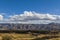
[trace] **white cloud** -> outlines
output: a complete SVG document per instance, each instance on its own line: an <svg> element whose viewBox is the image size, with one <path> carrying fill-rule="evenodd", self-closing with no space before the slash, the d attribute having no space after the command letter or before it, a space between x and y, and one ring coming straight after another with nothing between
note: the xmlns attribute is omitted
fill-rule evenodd
<svg viewBox="0 0 60 40"><path fill-rule="evenodd" d="M48 13L46 14L38 13L30 11L24 11L24 13L19 15L10 16L10 19L15 20L34 20L47 19L52 20L56 20L57 18L57 16L59 20L60 19L60 15L59 18L57 15L52 15Z"/></svg>
<svg viewBox="0 0 60 40"><path fill-rule="evenodd" d="M12 23L19 23L32 24L38 24L42 23L47 24L48 23L55 22L59 23L60 17L60 16L56 15L54 15L47 13L46 14L33 12L34 11L25 11L21 14L17 15L13 15L9 16L10 17L6 19L2 17L4 16L2 15L0 15L0 20L2 20L4 21L0 21L1 22L5 23L3 22L7 23L5 22ZM42 19L48 19L46 20L40 20ZM5 20L3 20L3 19L4 19ZM57 22L57 20L58 20L58 21Z"/></svg>
<svg viewBox="0 0 60 40"><path fill-rule="evenodd" d="M33 16L34 15L33 12L29 11L31 12L25 11L24 12L23 16Z"/></svg>
<svg viewBox="0 0 60 40"><path fill-rule="evenodd" d="M0 20L3 20L3 16L1 14L0 16Z"/></svg>

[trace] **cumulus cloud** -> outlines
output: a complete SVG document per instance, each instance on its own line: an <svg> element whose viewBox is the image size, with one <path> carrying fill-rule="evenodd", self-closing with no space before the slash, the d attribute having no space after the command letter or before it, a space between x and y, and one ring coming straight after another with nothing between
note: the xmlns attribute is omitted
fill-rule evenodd
<svg viewBox="0 0 60 40"><path fill-rule="evenodd" d="M54 15L52 15L48 13L46 14L38 13L30 11L24 11L23 14L10 16L9 18L12 20L38 20L42 19L55 20L60 19L60 16Z"/></svg>
<svg viewBox="0 0 60 40"><path fill-rule="evenodd" d="M0 16L0 20L3 20L3 16L1 14Z"/></svg>
<svg viewBox="0 0 60 40"><path fill-rule="evenodd" d="M7 18L3 18L3 15L0 15L0 20L4 20L2 21L0 21L0 23L7 23L5 22L12 23L19 23L32 24L41 24L39 23L43 24L41 23L47 24L48 23L55 22L59 23L60 17L60 15L53 15L48 13L42 14L44 13L39 13L32 11L24 11L24 12L18 15L11 15ZM58 20L58 21L57 22L57 20Z"/></svg>

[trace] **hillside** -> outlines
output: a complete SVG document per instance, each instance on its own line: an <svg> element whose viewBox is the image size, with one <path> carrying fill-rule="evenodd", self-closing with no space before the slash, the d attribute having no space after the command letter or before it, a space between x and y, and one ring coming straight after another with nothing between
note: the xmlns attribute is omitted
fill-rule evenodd
<svg viewBox="0 0 60 40"><path fill-rule="evenodd" d="M12 24L8 23L0 23L0 30L27 30L25 31L29 30L33 31L31 30L35 31L38 30L36 31L45 30L50 30L48 31L53 30L58 30L59 32L60 28L60 23L55 23L43 24L20 24L16 23L18 24L10 23Z"/></svg>

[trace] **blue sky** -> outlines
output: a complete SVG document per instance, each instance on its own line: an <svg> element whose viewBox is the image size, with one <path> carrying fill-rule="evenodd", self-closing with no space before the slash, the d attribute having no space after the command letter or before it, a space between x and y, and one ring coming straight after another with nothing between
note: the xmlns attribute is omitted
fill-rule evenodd
<svg viewBox="0 0 60 40"><path fill-rule="evenodd" d="M60 0L0 0L0 14L5 15L6 18L8 15L19 14L24 12L25 11L34 11L40 13L47 13L60 15Z"/></svg>

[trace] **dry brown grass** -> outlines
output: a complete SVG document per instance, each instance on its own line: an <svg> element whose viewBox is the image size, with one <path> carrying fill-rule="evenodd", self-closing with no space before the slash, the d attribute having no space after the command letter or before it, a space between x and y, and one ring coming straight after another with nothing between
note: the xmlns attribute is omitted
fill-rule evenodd
<svg viewBox="0 0 60 40"><path fill-rule="evenodd" d="M23 34L11 33L0 33L0 40L4 39L1 37L4 36L8 36L12 37L12 40L37 40L37 39L40 40L48 39L49 40L60 40L60 37L55 37L56 36L60 36L60 32L59 34L54 34L56 35L52 34L40 34L37 36L36 37L31 35L32 34ZM55 36L53 37L51 36ZM49 39L49 37L50 37L50 38ZM38 38L39 38L40 39L38 39Z"/></svg>

